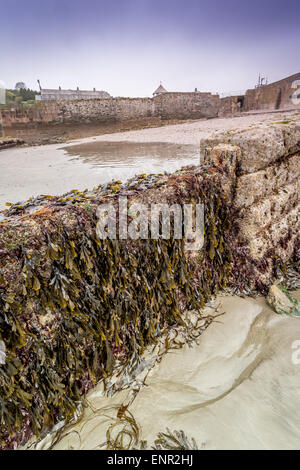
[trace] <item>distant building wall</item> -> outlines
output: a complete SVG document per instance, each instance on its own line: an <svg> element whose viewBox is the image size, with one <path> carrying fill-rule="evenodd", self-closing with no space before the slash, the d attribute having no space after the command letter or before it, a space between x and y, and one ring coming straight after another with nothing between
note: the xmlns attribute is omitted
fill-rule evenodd
<svg viewBox="0 0 300 470"><path fill-rule="evenodd" d="M78 90L46 89L42 89L41 92L40 98L42 101L53 100L80 100L84 99L86 100L95 99L110 98L110 94L105 91L101 90L97 91L96 89L92 90L82 90L76 89Z"/></svg>

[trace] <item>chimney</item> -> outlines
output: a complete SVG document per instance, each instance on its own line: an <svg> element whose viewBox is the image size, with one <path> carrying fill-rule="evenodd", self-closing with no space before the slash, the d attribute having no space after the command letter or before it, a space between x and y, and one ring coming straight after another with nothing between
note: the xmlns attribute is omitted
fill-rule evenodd
<svg viewBox="0 0 300 470"><path fill-rule="evenodd" d="M96 92L96 88L93 88L93 91Z"/></svg>
<svg viewBox="0 0 300 470"><path fill-rule="evenodd" d="M59 91L61 91L61 86L59 86Z"/></svg>
<svg viewBox="0 0 300 470"><path fill-rule="evenodd" d="M194 92L197 93L198 91L198 89L196 87Z"/></svg>
<svg viewBox="0 0 300 470"><path fill-rule="evenodd" d="M77 91L79 91L79 87L77 87Z"/></svg>

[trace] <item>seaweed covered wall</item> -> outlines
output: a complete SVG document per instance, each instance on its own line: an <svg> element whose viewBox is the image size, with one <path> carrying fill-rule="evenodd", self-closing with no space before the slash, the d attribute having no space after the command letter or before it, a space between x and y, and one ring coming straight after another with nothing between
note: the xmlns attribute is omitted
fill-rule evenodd
<svg viewBox="0 0 300 470"><path fill-rule="evenodd" d="M233 244L234 262L232 275L237 287L242 290L245 285L249 288L257 288L264 293L270 283L279 264L284 268L284 264L296 254L300 247L300 213L299 209L300 189L300 120L261 124L255 126L216 133L210 138L202 141L201 146L207 164L219 167L226 162L235 168L236 181L232 215L233 219ZM226 156L226 150L229 145L231 149L230 162Z"/></svg>
<svg viewBox="0 0 300 470"><path fill-rule="evenodd" d="M97 381L111 373L116 362L126 364L133 357L138 357L149 344L153 343L165 328L182 323L183 311L200 310L209 298L228 286L238 293L250 293L254 288L263 293L273 280L276 269L293 257L299 248L299 191L300 125L296 122L277 123L218 133L202 142L201 147L205 157L204 165L185 168L173 174L139 175L125 183L114 181L91 191L73 191L60 197L45 195L12 206L1 216L0 235L0 440L2 448L9 448L24 442L33 434L42 435L58 421L72 416L80 400ZM200 251L188 251L183 240L170 239L144 240L99 240L96 229L98 206L110 202L118 212L118 196L126 196L130 205L134 202L150 205L155 203L178 204L203 202L205 206L205 232L204 245Z"/></svg>
<svg viewBox="0 0 300 470"><path fill-rule="evenodd" d="M134 356L141 354L146 346L154 342L163 329L182 322L182 313L188 309L200 309L210 297L226 286L229 277L232 259L230 244L230 213L232 186L230 173L222 169L208 169L197 167L180 171L172 175L141 175L125 184L116 181L91 191L79 192L75 190L61 197L42 196L24 203L15 204L5 213L0 225L0 339L5 345L5 361L0 366L0 438L2 448L9 448L27 440L33 434L40 436L55 423L72 416L82 396L101 378L110 374L116 361L124 363ZM97 208L108 201L117 205L118 195L126 195L131 203L136 202L179 204L203 201L206 205L205 244L200 253L187 251L183 240L99 240L96 234Z"/></svg>

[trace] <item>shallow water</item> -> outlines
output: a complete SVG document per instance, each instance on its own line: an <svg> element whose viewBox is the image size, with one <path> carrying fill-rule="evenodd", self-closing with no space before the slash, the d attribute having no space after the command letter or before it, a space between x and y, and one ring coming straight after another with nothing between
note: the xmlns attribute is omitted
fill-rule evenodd
<svg viewBox="0 0 300 470"><path fill-rule="evenodd" d="M121 168L122 173L126 169L139 167L141 170L141 164L146 166L146 171L158 171L163 170L172 171L178 168L179 160L181 164L199 163L199 150L191 145L183 145L161 142L140 143L136 142L108 142L96 141L87 143L73 145L62 148L68 155L73 156L76 160L80 160L95 167L108 168Z"/></svg>
<svg viewBox="0 0 300 470"><path fill-rule="evenodd" d="M128 408L139 426L140 438L147 441L148 449L153 444L159 432L164 432L167 426L171 431L182 429L188 437L194 437L199 449L300 449L300 361L294 361L300 354L295 356L294 342L300 339L300 319L276 314L268 307L264 298L249 299L227 296L217 299L221 304L218 310L226 313L214 321L191 348L187 344L181 349L168 352L152 370L146 380L146 385L141 388ZM117 419L117 413L120 406L131 402L133 390L139 388L137 381L131 389L118 392L113 397L105 397L102 383L88 393L89 408L85 409L81 421L72 425L54 448L61 449L99 449L101 444L106 441L106 433L110 426L114 434L128 424ZM48 448L49 435L40 447ZM300 299L299 291L294 295Z"/></svg>
<svg viewBox="0 0 300 470"><path fill-rule="evenodd" d="M97 142L90 142L65 146L51 145L38 147L6 149L0 152L0 209L5 208L5 202L18 202L40 194L61 195L75 188L81 190L94 187L114 179L125 180L139 173L157 173L165 171L172 172L186 165L192 165L199 164L199 149L192 145L183 145L168 143Z"/></svg>

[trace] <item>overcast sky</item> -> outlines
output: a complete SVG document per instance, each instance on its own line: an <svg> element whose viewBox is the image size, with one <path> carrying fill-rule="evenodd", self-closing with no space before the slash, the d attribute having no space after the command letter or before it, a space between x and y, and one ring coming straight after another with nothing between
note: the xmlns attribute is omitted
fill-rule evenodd
<svg viewBox="0 0 300 470"><path fill-rule="evenodd" d="M28 87L37 88L38 77L43 88L61 88L104 89L114 96L150 96L161 80L167 91L193 91L196 86L200 91L223 92L237 91L251 88L256 84L259 72L267 76L272 82L300 71L300 0L254 0L250 1L238 0L59 0L0 0L0 79L6 83L7 88L13 87L17 81L24 81Z"/></svg>

